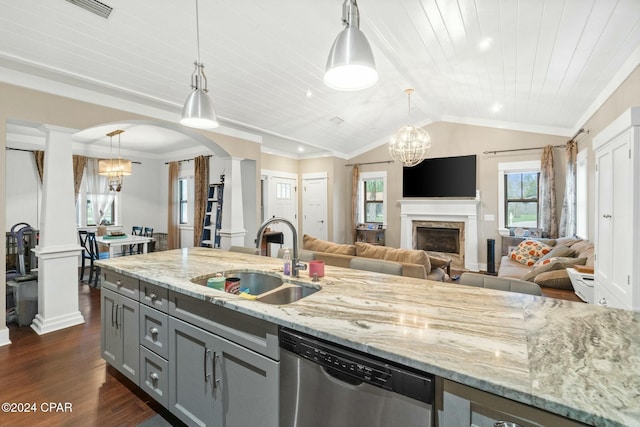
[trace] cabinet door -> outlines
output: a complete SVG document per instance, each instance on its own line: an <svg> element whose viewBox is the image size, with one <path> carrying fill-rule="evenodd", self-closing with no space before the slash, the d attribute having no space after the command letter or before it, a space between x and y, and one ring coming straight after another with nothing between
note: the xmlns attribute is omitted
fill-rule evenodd
<svg viewBox="0 0 640 427"><path fill-rule="evenodd" d="M117 319L117 326L120 330L122 338L122 355L121 364L117 368L126 376L135 383L139 384L139 364L140 360L139 355L139 303L120 294Z"/></svg>
<svg viewBox="0 0 640 427"><path fill-rule="evenodd" d="M216 377L221 381L217 389L221 391L221 401L216 401L216 418L221 420L215 424L227 427L241 427L250 426L277 427L279 418L279 363L236 344L223 338L216 337L215 356Z"/></svg>
<svg viewBox="0 0 640 427"><path fill-rule="evenodd" d="M629 305L625 308L631 308L631 293L630 276L633 263L632 256L632 213L631 204L633 192L639 190L632 187L631 154L631 129L616 138L612 143L612 194L613 192L611 211L611 237L612 245L610 250L611 264L609 275L611 289L617 296L619 300L624 301Z"/></svg>
<svg viewBox="0 0 640 427"><path fill-rule="evenodd" d="M219 393L216 382L219 378L214 378L213 365L214 335L203 330L176 319L170 317L169 322L169 410L186 424L194 426L214 426L214 401L216 393ZM244 402L248 407L253 403Z"/></svg>
<svg viewBox="0 0 640 427"><path fill-rule="evenodd" d="M121 331L116 325L116 311L118 307L119 299L119 295L103 287L101 291L101 353L103 358L110 364L115 367L120 367L122 355L122 338Z"/></svg>

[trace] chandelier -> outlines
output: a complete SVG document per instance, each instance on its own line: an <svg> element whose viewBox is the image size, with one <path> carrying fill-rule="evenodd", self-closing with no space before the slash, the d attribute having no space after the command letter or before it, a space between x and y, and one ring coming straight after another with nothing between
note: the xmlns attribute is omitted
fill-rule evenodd
<svg viewBox="0 0 640 427"><path fill-rule="evenodd" d="M403 166L410 167L417 165L428 155L431 147L431 139L428 133L423 128L417 128L411 124L407 124L398 130L393 136L389 144L389 152L393 160L402 164ZM404 91L408 96L408 108L410 117L411 105L411 94L415 91L409 88Z"/></svg>
<svg viewBox="0 0 640 427"><path fill-rule="evenodd" d="M110 137L110 149L111 159L100 159L98 163L98 171L99 175L108 177L108 186L109 190L118 192L122 190L123 176L130 176L132 172L132 161L120 158L120 134L124 132L123 130L116 130L105 135ZM118 157L113 157L113 137L117 135L118 137Z"/></svg>

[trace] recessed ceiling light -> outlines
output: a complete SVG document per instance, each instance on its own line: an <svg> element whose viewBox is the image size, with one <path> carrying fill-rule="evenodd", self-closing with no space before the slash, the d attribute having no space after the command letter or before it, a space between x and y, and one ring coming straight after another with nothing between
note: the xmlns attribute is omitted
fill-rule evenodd
<svg viewBox="0 0 640 427"><path fill-rule="evenodd" d="M491 46L493 42L493 39L490 37L484 37L478 44L478 48L483 51L486 50L488 50Z"/></svg>
<svg viewBox="0 0 640 427"><path fill-rule="evenodd" d="M298 148L298 152L304 152L304 147L300 146Z"/></svg>
<svg viewBox="0 0 640 427"><path fill-rule="evenodd" d="M496 113L500 112L503 108L503 105L499 103L496 103L492 105L490 109L492 111L490 112Z"/></svg>
<svg viewBox="0 0 640 427"><path fill-rule="evenodd" d="M307 89L305 94L307 98L308 97L309 98L313 96L313 94L311 90L309 89Z"/></svg>

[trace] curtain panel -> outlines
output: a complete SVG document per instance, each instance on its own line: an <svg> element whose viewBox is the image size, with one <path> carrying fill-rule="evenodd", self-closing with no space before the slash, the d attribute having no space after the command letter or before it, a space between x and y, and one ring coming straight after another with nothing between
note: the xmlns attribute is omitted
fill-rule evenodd
<svg viewBox="0 0 640 427"><path fill-rule="evenodd" d="M553 147L549 145L544 148L541 161L541 169L539 193L539 210L538 219L540 228L541 228L543 237L554 238L558 238L558 223L556 207L556 198L555 179L553 159Z"/></svg>
<svg viewBox="0 0 640 427"><path fill-rule="evenodd" d="M168 221L167 228L168 232L167 239L167 246L168 250L180 248L180 238L178 225L179 217L179 182L178 178L179 172L179 162L175 161L173 162L169 162L168 177L168 205L167 212Z"/></svg>
<svg viewBox="0 0 640 427"><path fill-rule="evenodd" d="M359 170L359 166L357 164L353 166L352 177L351 209L352 235L352 241L355 242L357 233L356 228L358 219L359 209L359 188L360 190L359 181L360 174Z"/></svg>
<svg viewBox="0 0 640 427"><path fill-rule="evenodd" d="M209 173L209 160L208 156L199 156L194 159L194 235L193 246L197 247L201 246L202 233L204 220L206 213L206 207L208 195Z"/></svg>
<svg viewBox="0 0 640 427"><path fill-rule="evenodd" d="M75 203L77 204L81 185L88 157L79 155L73 155L73 173L74 187ZM37 171L41 183L43 183L44 161L45 152L40 150L34 150L33 153Z"/></svg>
<svg viewBox="0 0 640 427"><path fill-rule="evenodd" d="M561 214L559 232L561 237L568 236L574 236L576 233L576 215L577 195L576 191L577 177L576 172L577 146L577 142L573 141L569 141L565 147L567 160L566 171L566 180L564 198Z"/></svg>

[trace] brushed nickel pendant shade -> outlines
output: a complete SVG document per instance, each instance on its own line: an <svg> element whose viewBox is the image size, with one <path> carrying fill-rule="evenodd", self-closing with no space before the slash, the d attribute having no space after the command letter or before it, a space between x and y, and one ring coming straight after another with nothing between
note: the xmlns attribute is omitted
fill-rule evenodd
<svg viewBox="0 0 640 427"><path fill-rule="evenodd" d="M323 80L328 87L339 90L350 91L364 89L371 86L377 82L378 76L371 47L366 37L359 28L359 22L360 16L356 0L344 0L342 20L345 27L336 37L329 54Z"/></svg>
<svg viewBox="0 0 640 427"><path fill-rule="evenodd" d="M196 0L196 24L197 40L198 60L194 63L195 69L191 77L191 86L193 91L188 97L182 110L182 116L180 123L184 126L203 129L211 129L219 126L214 106L212 101L208 94L207 79L204 73L204 66L200 60L199 14L198 5L198 0Z"/></svg>

